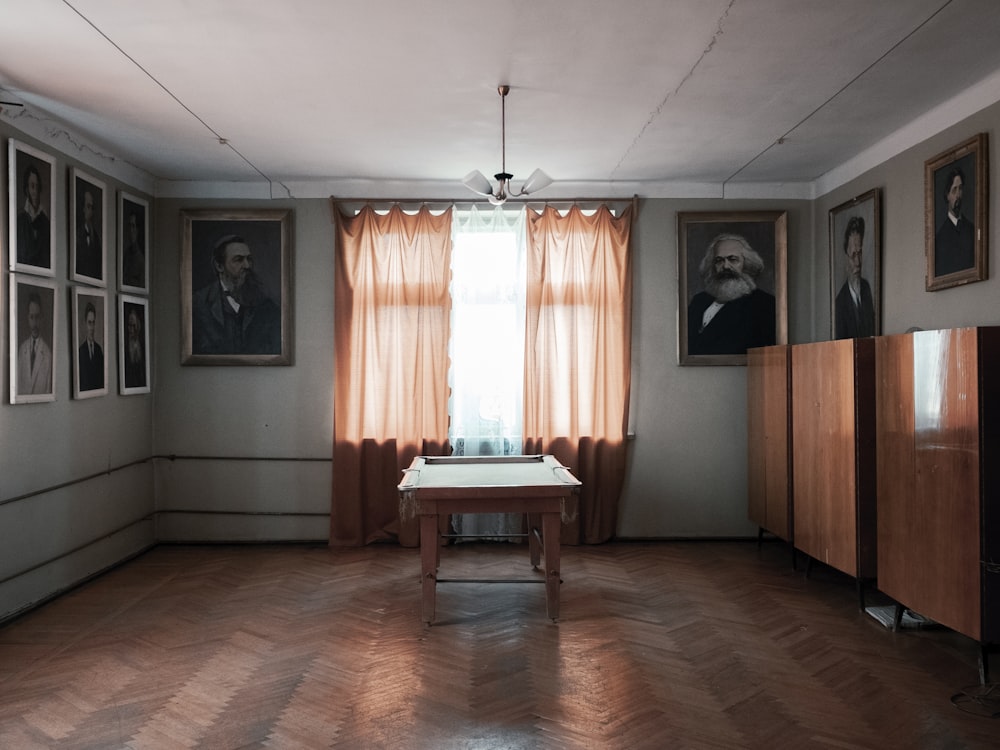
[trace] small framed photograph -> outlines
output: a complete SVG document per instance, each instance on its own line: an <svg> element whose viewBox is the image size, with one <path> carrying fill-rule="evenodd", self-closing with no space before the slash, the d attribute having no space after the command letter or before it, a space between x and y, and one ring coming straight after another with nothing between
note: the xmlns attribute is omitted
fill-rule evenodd
<svg viewBox="0 0 1000 750"><path fill-rule="evenodd" d="M72 327L73 349L75 353L73 393L74 398L81 399L102 396L108 394L107 379L107 335L108 331L107 294L102 290L95 290L81 286L74 286L72 290L73 328Z"/></svg>
<svg viewBox="0 0 1000 750"><path fill-rule="evenodd" d="M12 404L21 403L55 401L55 389L56 360L58 351L57 332L58 298L56 292L57 287L55 281L12 273L10 277L10 400Z"/></svg>
<svg viewBox="0 0 1000 750"><path fill-rule="evenodd" d="M829 212L829 221L832 339L838 339L876 336L881 334L881 192L876 188L841 204Z"/></svg>
<svg viewBox="0 0 1000 750"><path fill-rule="evenodd" d="M150 355L148 309L148 298L124 294L119 294L119 307L118 311L119 329L118 336L119 344L118 361L119 394L124 395L144 394L150 392Z"/></svg>
<svg viewBox="0 0 1000 750"><path fill-rule="evenodd" d="M106 219L105 186L103 182L74 167L70 176L70 279L100 286L106 286L106 239L105 235Z"/></svg>
<svg viewBox="0 0 1000 750"><path fill-rule="evenodd" d="M118 251L119 263L118 274L120 290L140 294L149 294L149 259L148 255L149 239L149 205L147 200L119 190L118 199Z"/></svg>
<svg viewBox="0 0 1000 750"><path fill-rule="evenodd" d="M57 218L56 214L55 161L52 156L11 138L9 142L9 183L8 187L9 203L9 266L12 271L27 272L45 276L55 276L53 229Z"/></svg>
<svg viewBox="0 0 1000 750"><path fill-rule="evenodd" d="M745 365L747 348L787 343L786 255L787 251L787 212L699 212L678 214L679 304L679 360L681 365Z"/></svg>
<svg viewBox="0 0 1000 750"><path fill-rule="evenodd" d="M182 304L182 365L291 365L290 275L291 231L291 210L182 210L181 300Z"/></svg>
<svg viewBox="0 0 1000 750"><path fill-rule="evenodd" d="M988 279L988 134L980 133L925 162L925 199L926 291L934 291Z"/></svg>

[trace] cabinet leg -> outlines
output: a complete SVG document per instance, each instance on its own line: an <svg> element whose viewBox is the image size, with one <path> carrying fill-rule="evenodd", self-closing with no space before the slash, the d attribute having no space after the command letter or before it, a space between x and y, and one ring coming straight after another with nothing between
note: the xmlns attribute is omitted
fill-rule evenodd
<svg viewBox="0 0 1000 750"><path fill-rule="evenodd" d="M979 676L981 685L987 685L990 681L989 659L991 653L998 649L996 644L980 644L979 665Z"/></svg>
<svg viewBox="0 0 1000 750"><path fill-rule="evenodd" d="M895 606L892 628L892 632L896 632L899 630L905 609L902 604L897 603Z"/></svg>

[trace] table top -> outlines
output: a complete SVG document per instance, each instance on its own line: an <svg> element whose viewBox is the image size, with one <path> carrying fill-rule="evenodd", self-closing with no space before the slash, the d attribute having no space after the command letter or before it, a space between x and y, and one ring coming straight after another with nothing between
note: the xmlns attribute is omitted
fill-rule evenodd
<svg viewBox="0 0 1000 750"><path fill-rule="evenodd" d="M511 492L541 495L567 495L583 484L552 455L530 455L526 456L504 456L444 457L418 456L404 472L404 478L397 488L402 492L414 492L418 495L447 497L455 494L483 496Z"/></svg>

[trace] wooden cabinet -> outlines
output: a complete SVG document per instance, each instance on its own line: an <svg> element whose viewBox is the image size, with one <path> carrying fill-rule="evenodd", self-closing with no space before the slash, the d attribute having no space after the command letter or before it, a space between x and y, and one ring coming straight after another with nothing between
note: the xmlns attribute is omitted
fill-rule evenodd
<svg viewBox="0 0 1000 750"><path fill-rule="evenodd" d="M748 473L749 519L760 528L788 542L792 541L791 483L789 403L789 347L784 345L748 349L747 356L748 433Z"/></svg>
<svg viewBox="0 0 1000 750"><path fill-rule="evenodd" d="M875 392L874 339L864 338L796 345L790 349L793 521L794 547L815 559L861 580L874 578L876 574L875 447Z"/></svg>
<svg viewBox="0 0 1000 750"><path fill-rule="evenodd" d="M987 645L1000 642L1000 327L985 327L928 331L876 339L877 394L878 518L878 588L907 608Z"/></svg>

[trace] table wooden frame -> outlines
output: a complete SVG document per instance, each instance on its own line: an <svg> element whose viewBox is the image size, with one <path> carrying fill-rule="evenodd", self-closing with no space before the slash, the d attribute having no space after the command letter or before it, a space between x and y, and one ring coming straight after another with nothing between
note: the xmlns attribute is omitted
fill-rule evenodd
<svg viewBox="0 0 1000 750"><path fill-rule="evenodd" d="M440 517L460 513L526 513L529 520L529 557L536 570L544 554L547 615L555 621L559 615L560 557L560 525L566 513L567 502L582 484L552 455L526 456L443 457L417 456L405 471L403 481L398 485L402 516L420 516L420 534L422 599L422 619L428 625L435 620L436 583L457 581L500 582L475 579L442 579L437 576L440 563ZM502 468L519 464L521 474L504 477ZM523 470L528 467L531 477L525 476Z"/></svg>

